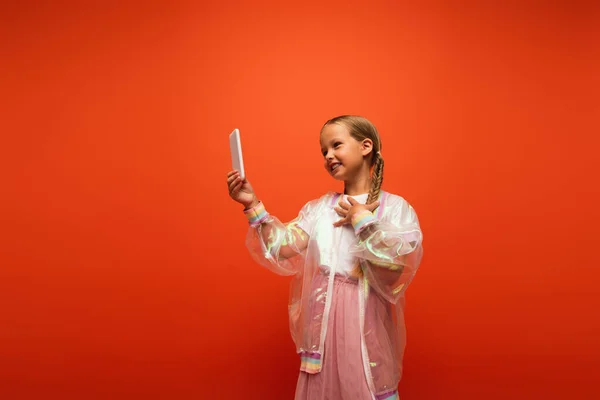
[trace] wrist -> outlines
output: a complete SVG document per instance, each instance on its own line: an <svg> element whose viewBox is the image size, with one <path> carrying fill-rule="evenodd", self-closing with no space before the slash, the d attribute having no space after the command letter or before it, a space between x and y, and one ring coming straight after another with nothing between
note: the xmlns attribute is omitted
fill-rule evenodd
<svg viewBox="0 0 600 400"><path fill-rule="evenodd" d="M243 205L245 206L244 211L246 211L256 207L260 202L255 196L254 199L249 203Z"/></svg>
<svg viewBox="0 0 600 400"><path fill-rule="evenodd" d="M244 214L245 214L251 226L255 227L259 225L265 221L269 216L262 202L258 201L255 206L244 210Z"/></svg>
<svg viewBox="0 0 600 400"><path fill-rule="evenodd" d="M354 229L356 235L363 231L366 227L370 225L376 221L376 218L371 211L365 210L359 212L352 215L351 220L352 225Z"/></svg>

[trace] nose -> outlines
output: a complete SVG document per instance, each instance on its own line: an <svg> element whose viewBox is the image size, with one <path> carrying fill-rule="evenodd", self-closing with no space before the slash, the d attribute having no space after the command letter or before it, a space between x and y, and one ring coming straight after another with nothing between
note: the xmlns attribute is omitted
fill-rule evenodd
<svg viewBox="0 0 600 400"><path fill-rule="evenodd" d="M326 160L333 160L333 156L332 152L328 150L325 156Z"/></svg>

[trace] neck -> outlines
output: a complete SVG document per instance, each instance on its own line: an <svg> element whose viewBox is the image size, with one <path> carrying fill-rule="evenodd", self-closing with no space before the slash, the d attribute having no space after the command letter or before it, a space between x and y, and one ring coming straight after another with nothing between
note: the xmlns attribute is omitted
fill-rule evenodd
<svg viewBox="0 0 600 400"><path fill-rule="evenodd" d="M370 176L369 171L359 174L357 178L352 180L345 181L344 194L352 196L368 193L371 190L372 184Z"/></svg>

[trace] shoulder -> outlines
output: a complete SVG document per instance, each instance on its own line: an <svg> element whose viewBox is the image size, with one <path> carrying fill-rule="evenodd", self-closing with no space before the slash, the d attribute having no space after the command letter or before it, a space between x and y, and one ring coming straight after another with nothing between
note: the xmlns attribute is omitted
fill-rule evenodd
<svg viewBox="0 0 600 400"><path fill-rule="evenodd" d="M383 196L382 200L384 209L383 212L389 216L389 217L401 220L412 220L417 218L416 213L412 205L403 197L399 195L387 192L383 192Z"/></svg>
<svg viewBox="0 0 600 400"><path fill-rule="evenodd" d="M383 191L382 195L382 199L385 203L386 206L390 206L401 207L410 206L410 205L407 200L403 197L399 195L392 193Z"/></svg>
<svg viewBox="0 0 600 400"><path fill-rule="evenodd" d="M334 204L336 200L341 194L334 192L327 192L320 197L309 201L304 205L302 209L304 212L317 213L324 209L326 207Z"/></svg>
<svg viewBox="0 0 600 400"><path fill-rule="evenodd" d="M334 204L336 197L336 193L332 192L328 192L320 197L309 201L303 206L296 220L301 229L302 229L311 236L316 222L326 209L330 208L329 204Z"/></svg>
<svg viewBox="0 0 600 400"><path fill-rule="evenodd" d="M324 194L318 198L312 200L306 203L306 205L320 206L327 205L333 205L336 200L338 199L341 194L336 192L331 191Z"/></svg>

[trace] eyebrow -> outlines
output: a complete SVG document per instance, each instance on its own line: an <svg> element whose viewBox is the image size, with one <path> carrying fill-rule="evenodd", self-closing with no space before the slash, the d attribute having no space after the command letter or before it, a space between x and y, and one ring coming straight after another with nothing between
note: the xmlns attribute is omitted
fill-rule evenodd
<svg viewBox="0 0 600 400"><path fill-rule="evenodd" d="M336 141L340 141L340 142L343 140L338 137L335 137L329 141L329 144L335 143ZM321 146L321 150L324 150L324 148L325 147Z"/></svg>

